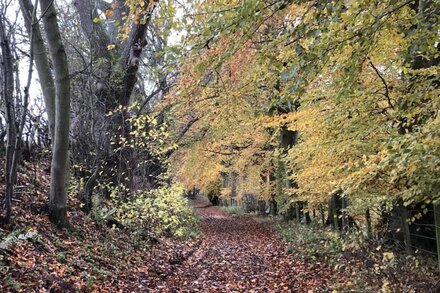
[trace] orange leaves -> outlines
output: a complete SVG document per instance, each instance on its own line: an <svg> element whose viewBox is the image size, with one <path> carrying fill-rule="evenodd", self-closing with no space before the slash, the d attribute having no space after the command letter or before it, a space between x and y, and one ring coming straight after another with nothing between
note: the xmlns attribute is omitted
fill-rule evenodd
<svg viewBox="0 0 440 293"><path fill-rule="evenodd" d="M231 82L235 82L239 80L242 76L241 76L244 72L246 68L246 67L249 63L250 58L252 58L252 52L247 50L239 50L241 51L237 52L235 56L227 66L227 75Z"/></svg>
<svg viewBox="0 0 440 293"><path fill-rule="evenodd" d="M182 73L176 89L166 97L164 105L174 105L172 115L178 119L176 133L184 126L189 117L198 117L198 121L186 132L185 139L193 142L185 146L185 150L181 149L175 157L177 176L186 186L198 186L203 188L218 176L220 172L226 168L234 168L244 171L252 165L252 157L262 150L268 138L265 129L254 123L255 113L258 109L259 104L255 86L252 82L255 60L254 51L249 44L235 52L230 52L235 40L231 37L227 36L221 38L211 47L196 55L192 56L182 67ZM251 142L249 147L234 149L234 145L245 145ZM226 167L228 161L232 162L233 166ZM254 186L260 184L254 181Z"/></svg>
<svg viewBox="0 0 440 293"><path fill-rule="evenodd" d="M114 11L111 9L107 9L105 12L105 16L109 18L112 18L114 15Z"/></svg>

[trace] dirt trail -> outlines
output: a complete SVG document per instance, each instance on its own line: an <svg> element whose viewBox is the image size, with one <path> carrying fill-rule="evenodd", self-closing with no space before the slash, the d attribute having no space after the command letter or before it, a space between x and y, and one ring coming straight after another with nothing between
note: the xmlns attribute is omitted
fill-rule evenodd
<svg viewBox="0 0 440 293"><path fill-rule="evenodd" d="M249 217L237 217L229 215L218 207L207 207L205 202L199 200L195 202L195 207L203 219L202 235L200 244L191 256L178 265L162 284L155 288L160 291L177 292L253 292L294 292L306 292L310 290L327 288L326 272L316 264L309 264L299 260L295 260L291 255L287 254L285 244L277 240L271 225L267 223L259 223Z"/></svg>

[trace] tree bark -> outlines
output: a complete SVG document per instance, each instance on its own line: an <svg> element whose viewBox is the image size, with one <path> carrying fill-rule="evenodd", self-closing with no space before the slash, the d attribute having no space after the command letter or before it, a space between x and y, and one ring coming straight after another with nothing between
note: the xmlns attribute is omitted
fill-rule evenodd
<svg viewBox="0 0 440 293"><path fill-rule="evenodd" d="M403 206L403 201L400 201L396 207L396 211L400 219L400 229L403 237L403 241L406 254L410 255L413 253L411 241L411 237L409 227L408 219L409 213L407 207Z"/></svg>
<svg viewBox="0 0 440 293"><path fill-rule="evenodd" d="M68 169L69 134L70 122L70 80L66 53L63 44L58 24L56 11L52 0L40 0L40 9L45 13L43 17L43 22L48 42L49 51L53 64L55 80L55 120L53 150L51 166L51 180L49 200L49 216L52 222L61 227L67 227L69 224L67 218L67 191Z"/></svg>
<svg viewBox="0 0 440 293"><path fill-rule="evenodd" d="M32 15L35 9L30 0L19 0L21 9L23 16L26 29L29 36L33 35L31 39L34 50L34 55L35 65L37 70L45 104L48 117L50 136L53 138L55 122L55 87L46 48L41 33L40 27L38 23L34 23Z"/></svg>
<svg viewBox="0 0 440 293"><path fill-rule="evenodd" d="M325 216L323 206L324 205L320 204L319 207L321 218L322 225L325 226Z"/></svg>

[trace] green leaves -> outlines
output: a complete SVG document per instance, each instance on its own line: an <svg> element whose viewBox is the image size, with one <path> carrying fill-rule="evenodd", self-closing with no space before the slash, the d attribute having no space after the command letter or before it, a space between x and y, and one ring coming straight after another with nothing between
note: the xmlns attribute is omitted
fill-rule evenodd
<svg viewBox="0 0 440 293"><path fill-rule="evenodd" d="M93 19L93 22L96 23L100 23L105 21L105 19L97 17Z"/></svg>
<svg viewBox="0 0 440 293"><path fill-rule="evenodd" d="M120 202L117 198L115 217L124 224L138 230L145 229L154 235L159 236L167 236L184 237L193 236L197 232L198 220L193 210L189 205L187 199L183 197L184 191L183 187L175 185L173 186L165 186L158 189L147 192L139 192L134 195L126 202Z"/></svg>

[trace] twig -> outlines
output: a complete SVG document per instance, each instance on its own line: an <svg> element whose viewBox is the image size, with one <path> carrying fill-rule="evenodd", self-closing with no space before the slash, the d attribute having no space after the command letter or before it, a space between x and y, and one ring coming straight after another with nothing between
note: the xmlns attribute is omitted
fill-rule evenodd
<svg viewBox="0 0 440 293"><path fill-rule="evenodd" d="M389 106L393 109L394 109L394 107L391 101L389 93L389 88L387 83L385 79L377 68L372 62L370 58L367 59L369 59L369 63L370 65L374 70L378 76L381 80L384 85L385 89L385 93L383 94L386 98Z"/></svg>

